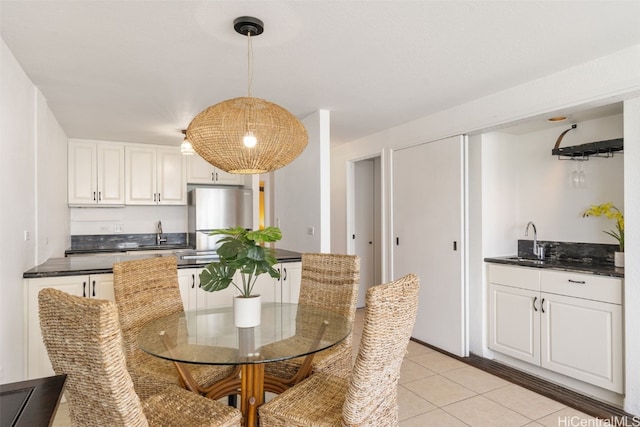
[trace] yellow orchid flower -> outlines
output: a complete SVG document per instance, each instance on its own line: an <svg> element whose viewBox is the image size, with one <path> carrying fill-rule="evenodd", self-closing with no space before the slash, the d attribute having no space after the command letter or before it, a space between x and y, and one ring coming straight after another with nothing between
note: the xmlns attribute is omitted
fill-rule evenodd
<svg viewBox="0 0 640 427"><path fill-rule="evenodd" d="M621 211L610 202L602 204L590 206L583 214L583 217L596 216L605 216L609 219L614 219L616 222L616 230L604 231L603 232L615 238L619 243L621 253L624 251L624 217Z"/></svg>

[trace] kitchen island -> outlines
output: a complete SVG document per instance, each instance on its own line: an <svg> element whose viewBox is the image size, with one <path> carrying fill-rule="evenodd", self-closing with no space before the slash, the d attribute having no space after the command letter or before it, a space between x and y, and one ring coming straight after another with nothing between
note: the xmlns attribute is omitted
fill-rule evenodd
<svg viewBox="0 0 640 427"><path fill-rule="evenodd" d="M44 288L55 288L70 294L90 298L114 300L114 282L113 263L159 256L175 256L177 260L179 288L185 310L200 309L232 305L236 290L232 285L222 291L208 292L200 288L199 275L210 260L202 259L182 259L179 253L164 252L155 254L126 255L122 253L52 258L41 264L28 270L23 273L24 282L26 323L26 335L25 346L27 378L38 378L54 375L42 341L38 315L38 293ZM278 263L273 266L282 275L278 280L266 274L260 275L253 289L261 295L263 302L271 302L296 303L298 299L302 273L301 266L301 253L282 249L276 249L276 256Z"/></svg>
<svg viewBox="0 0 640 427"><path fill-rule="evenodd" d="M52 258L43 263L28 270L23 273L23 278L27 279L32 278L44 278L49 277L105 274L112 273L112 267L114 263L118 262L148 258L154 256L175 256L169 253L129 255L117 252L115 253L106 253L98 255L92 255ZM276 249L276 257L279 263L296 262L301 262L301 253L282 249ZM195 268L203 268L208 262L201 259L182 259L178 257L177 261L178 269Z"/></svg>

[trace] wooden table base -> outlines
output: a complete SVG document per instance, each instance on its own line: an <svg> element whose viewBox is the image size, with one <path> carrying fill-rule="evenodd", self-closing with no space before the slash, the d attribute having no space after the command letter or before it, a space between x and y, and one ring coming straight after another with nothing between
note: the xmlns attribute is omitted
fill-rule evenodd
<svg viewBox="0 0 640 427"><path fill-rule="evenodd" d="M247 426L257 426L257 421L258 415L257 411L258 407L264 403L264 364L250 364L246 365L242 365L241 378L242 383L241 388L241 410Z"/></svg>
<svg viewBox="0 0 640 427"><path fill-rule="evenodd" d="M258 427L258 409L264 402L264 392L267 391L279 394L308 377L311 373L314 353L307 355L298 371L293 377L286 379L269 375L265 376L264 363L248 363L240 365L230 376L206 388L201 387L195 381L184 364L179 362L173 362L186 389L202 395L213 400L217 400L226 396L241 394L241 410L243 417L243 425L251 427ZM316 349L329 323L325 320L321 325L310 349ZM164 330L160 335L169 352L173 357L173 346Z"/></svg>

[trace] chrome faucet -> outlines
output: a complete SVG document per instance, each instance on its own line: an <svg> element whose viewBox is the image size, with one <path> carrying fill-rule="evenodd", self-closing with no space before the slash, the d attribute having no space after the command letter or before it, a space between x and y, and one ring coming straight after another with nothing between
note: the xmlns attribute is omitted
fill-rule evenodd
<svg viewBox="0 0 640 427"><path fill-rule="evenodd" d="M537 231L536 227L534 223L530 221L530 223L529 221L525 230L525 236L528 236L529 226L533 227L534 234L533 249L533 254L539 259L544 259L544 246L540 245L538 245L537 238Z"/></svg>
<svg viewBox="0 0 640 427"><path fill-rule="evenodd" d="M161 221L158 221L156 235L156 243L157 245L161 245L162 243L167 241L167 239L162 237L163 231Z"/></svg>

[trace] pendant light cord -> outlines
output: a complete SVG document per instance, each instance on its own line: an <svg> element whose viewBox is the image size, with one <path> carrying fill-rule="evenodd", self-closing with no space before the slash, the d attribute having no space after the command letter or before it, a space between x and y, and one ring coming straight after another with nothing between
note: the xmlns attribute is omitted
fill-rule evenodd
<svg viewBox="0 0 640 427"><path fill-rule="evenodd" d="M253 74L253 68L252 64L253 56L252 47L251 36L251 32L250 30L247 34L248 42L248 82L247 80L248 88L248 97L251 97L251 89Z"/></svg>

